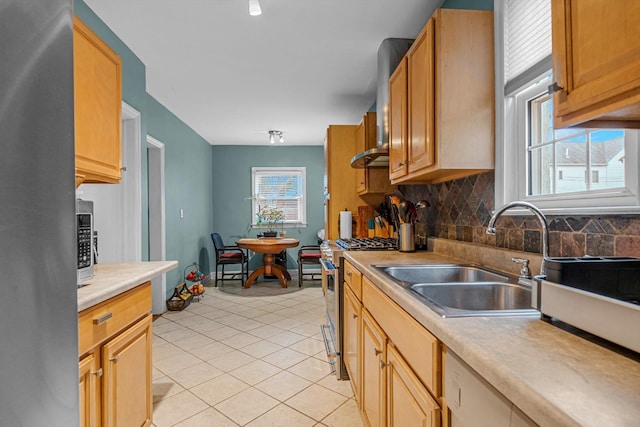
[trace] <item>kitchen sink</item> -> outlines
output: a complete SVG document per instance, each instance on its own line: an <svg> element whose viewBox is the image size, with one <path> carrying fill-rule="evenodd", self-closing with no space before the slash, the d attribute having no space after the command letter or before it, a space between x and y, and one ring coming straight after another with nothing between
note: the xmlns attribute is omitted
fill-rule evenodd
<svg viewBox="0 0 640 427"><path fill-rule="evenodd" d="M504 316L539 315L539 312L531 307L531 287L519 283L517 278L495 272L473 265L449 264L437 265L409 265L373 266L392 279L395 283L408 290L412 296L443 317Z"/></svg>
<svg viewBox="0 0 640 427"><path fill-rule="evenodd" d="M440 283L463 282L509 282L509 277L472 265L445 264L443 265L413 265L391 266L376 266L376 268L395 279L403 282L412 283Z"/></svg>

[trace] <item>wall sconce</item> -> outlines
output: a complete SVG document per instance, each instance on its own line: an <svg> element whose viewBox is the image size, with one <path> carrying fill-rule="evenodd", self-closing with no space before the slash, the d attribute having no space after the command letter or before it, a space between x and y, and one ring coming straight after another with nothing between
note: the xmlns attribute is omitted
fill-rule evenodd
<svg viewBox="0 0 640 427"><path fill-rule="evenodd" d="M262 14L261 8L259 0L249 0L249 12L250 16L258 16Z"/></svg>
<svg viewBox="0 0 640 427"><path fill-rule="evenodd" d="M283 132L278 130L270 130L268 131L269 135L269 143L274 144L277 136L279 143L284 143L284 141Z"/></svg>

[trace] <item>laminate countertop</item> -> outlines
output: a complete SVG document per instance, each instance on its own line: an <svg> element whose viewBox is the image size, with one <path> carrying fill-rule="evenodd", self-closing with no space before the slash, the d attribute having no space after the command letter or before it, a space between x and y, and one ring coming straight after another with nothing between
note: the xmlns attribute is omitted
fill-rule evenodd
<svg viewBox="0 0 640 427"><path fill-rule="evenodd" d="M411 291L402 288L373 267L372 264L409 264L478 261L468 259L452 258L449 253L445 255L431 252L402 253L396 252L350 251L343 255L378 287L440 340L501 393L540 426L584 426L605 427L640 426L640 355L620 348L608 348L596 339L588 339L559 326L542 320L538 316L522 317L486 317L442 318L411 295ZM476 252L486 254L486 247L480 247ZM467 249L461 249L458 254L467 254Z"/></svg>
<svg viewBox="0 0 640 427"><path fill-rule="evenodd" d="M78 290L78 312L84 310L122 293L177 267L178 261L152 261L150 262L110 263L102 263L94 265L94 277L84 283Z"/></svg>

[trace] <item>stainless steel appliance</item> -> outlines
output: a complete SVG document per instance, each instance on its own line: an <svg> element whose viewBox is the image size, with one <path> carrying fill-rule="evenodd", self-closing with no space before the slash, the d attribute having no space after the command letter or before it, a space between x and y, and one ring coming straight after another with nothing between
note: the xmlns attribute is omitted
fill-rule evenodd
<svg viewBox="0 0 640 427"><path fill-rule="evenodd" d="M2 426L79 426L78 333L75 226L73 42L72 22L73 5L71 0L2 0L0 8L0 49L3 59L0 69L0 125L2 132L2 152L0 158L0 267L4 301L0 314L0 412Z"/></svg>
<svg viewBox="0 0 640 427"><path fill-rule="evenodd" d="M93 277L94 255L94 233L93 202L79 199L76 202L76 218L77 264L77 282L79 285Z"/></svg>
<svg viewBox="0 0 640 427"><path fill-rule="evenodd" d="M345 380L349 379L342 355L343 341L343 312L344 273L343 254L345 250L397 250L396 240L389 238L366 238L362 239L338 239L334 242L326 241L321 245L322 259L321 257L323 289L325 294L327 323L321 327L328 359L333 371L339 380Z"/></svg>

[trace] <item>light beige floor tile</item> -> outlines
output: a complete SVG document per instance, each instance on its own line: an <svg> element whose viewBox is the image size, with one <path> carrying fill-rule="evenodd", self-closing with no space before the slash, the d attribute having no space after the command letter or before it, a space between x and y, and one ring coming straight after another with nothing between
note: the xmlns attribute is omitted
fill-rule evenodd
<svg viewBox="0 0 640 427"><path fill-rule="evenodd" d="M280 404L266 413L246 425L248 427L282 427L286 426L297 427L310 427L316 424L314 420L287 406L283 404Z"/></svg>
<svg viewBox="0 0 640 427"><path fill-rule="evenodd" d="M271 325L265 325L258 328L250 330L248 333L257 337L265 339L278 334L284 332L284 330Z"/></svg>
<svg viewBox="0 0 640 427"><path fill-rule="evenodd" d="M300 352L305 354L309 356L313 356L321 351L326 353L326 350L323 342L312 338L308 338L293 344L289 346L289 348Z"/></svg>
<svg viewBox="0 0 640 427"><path fill-rule="evenodd" d="M322 361L315 358L309 358L287 369L289 371L313 382L319 381L321 379L330 374L330 368L328 363Z"/></svg>
<svg viewBox="0 0 640 427"><path fill-rule="evenodd" d="M168 320L174 321L176 320L194 316L195 314L190 312L187 307L187 309L186 309L182 311L169 311L165 312L162 316L166 318Z"/></svg>
<svg viewBox="0 0 640 427"><path fill-rule="evenodd" d="M153 324L152 329L154 334L160 336L161 334L176 330L177 329L179 329L184 326L180 324L172 321L165 321L164 323L157 325L155 321Z"/></svg>
<svg viewBox="0 0 640 427"><path fill-rule="evenodd" d="M260 341L260 338L254 336L247 333L242 332L238 332L237 334L227 338L226 338L219 341L225 344L236 349L239 349L253 343Z"/></svg>
<svg viewBox="0 0 640 427"><path fill-rule="evenodd" d="M222 375L190 389L191 392L206 402L210 405L214 405L248 388L249 385L232 376L227 374Z"/></svg>
<svg viewBox="0 0 640 427"><path fill-rule="evenodd" d="M165 376L166 375L154 367L152 367L152 380L156 380L157 379Z"/></svg>
<svg viewBox="0 0 640 427"><path fill-rule="evenodd" d="M281 333L268 338L266 340L279 344L283 346L288 346L297 342L301 341L306 338L305 336L287 331Z"/></svg>
<svg viewBox="0 0 640 427"><path fill-rule="evenodd" d="M320 324L303 323L293 327L289 329L289 331L303 335L307 337L314 335L320 331Z"/></svg>
<svg viewBox="0 0 640 427"><path fill-rule="evenodd" d="M294 327L300 325L300 321L294 318L288 317L281 320L274 322L270 323L274 326L279 327L283 329L289 330Z"/></svg>
<svg viewBox="0 0 640 427"><path fill-rule="evenodd" d="M222 317L216 320L218 322L231 327L235 327L248 320L247 319L247 318L243 316L238 315L234 313L235 314L230 314L227 316Z"/></svg>
<svg viewBox="0 0 640 427"><path fill-rule="evenodd" d="M190 354L185 352L185 354L181 354L173 356L163 359L159 361L154 361L153 366L164 373L168 375L172 373L177 372L183 369L187 366L202 362L200 359Z"/></svg>
<svg viewBox="0 0 640 427"><path fill-rule="evenodd" d="M209 360L207 362L221 370L225 372L228 372L240 367L248 364L256 360L255 358L249 355L238 350L232 350L232 351L212 358Z"/></svg>
<svg viewBox="0 0 640 427"><path fill-rule="evenodd" d="M353 397L353 390L351 384L349 380L338 380L334 374L330 374L321 380L316 383L343 395L346 397L351 398Z"/></svg>
<svg viewBox="0 0 640 427"><path fill-rule="evenodd" d="M255 360L255 361L229 372L228 373L250 385L254 385L280 372L282 369L260 360Z"/></svg>
<svg viewBox="0 0 640 427"><path fill-rule="evenodd" d="M238 330L228 326L220 324L220 326L215 329L208 331L202 333L211 338L216 340L220 340L225 339L238 334Z"/></svg>
<svg viewBox="0 0 640 427"><path fill-rule="evenodd" d="M190 418L175 425L175 427L236 427L240 426L213 408L211 407L195 415Z"/></svg>
<svg viewBox="0 0 640 427"><path fill-rule="evenodd" d="M202 411L207 408L207 404L188 391L184 391L175 395L162 400L154 404L153 417L154 424L158 427L169 427L194 415Z"/></svg>
<svg viewBox="0 0 640 427"><path fill-rule="evenodd" d="M190 351L198 348L203 347L208 344L214 343L214 340L204 335L197 333L196 335L190 336L186 338L176 340L173 344L187 351Z"/></svg>
<svg viewBox="0 0 640 427"><path fill-rule="evenodd" d="M243 425L258 417L278 405L279 402L266 394L254 388L249 388L216 405L214 408L237 423Z"/></svg>
<svg viewBox="0 0 640 427"><path fill-rule="evenodd" d="M152 388L153 392L153 402L155 403L163 399L170 397L186 390L179 384L175 382L171 377L164 376L157 379L153 380Z"/></svg>
<svg viewBox="0 0 640 427"><path fill-rule="evenodd" d="M361 427L364 425L355 400L349 398L349 400L321 421L323 424L329 427Z"/></svg>
<svg viewBox="0 0 640 427"><path fill-rule="evenodd" d="M241 331L243 331L247 332L257 328L265 325L265 323L250 319L245 319L245 320L235 323L237 324L229 325L229 326L233 327Z"/></svg>
<svg viewBox="0 0 640 427"><path fill-rule="evenodd" d="M215 341L202 347L190 350L190 354L191 354L205 361L210 359L227 353L233 351L233 348L226 345L220 342Z"/></svg>
<svg viewBox="0 0 640 427"><path fill-rule="evenodd" d="M318 385L314 384L284 402L285 403L317 421L321 420L340 406L347 401L346 397Z"/></svg>
<svg viewBox="0 0 640 427"><path fill-rule="evenodd" d="M273 353L263 357L262 360L278 367L284 369L288 368L304 360L309 357L309 356L291 349L289 348L284 348Z"/></svg>
<svg viewBox="0 0 640 427"><path fill-rule="evenodd" d="M188 354L186 351L172 344L166 344L156 348L152 348L152 356L154 363L167 358L180 355L184 355Z"/></svg>
<svg viewBox="0 0 640 427"><path fill-rule="evenodd" d="M283 371L255 385L256 388L266 393L280 401L285 401L302 390L310 386L313 383L287 371Z"/></svg>
<svg viewBox="0 0 640 427"><path fill-rule="evenodd" d="M262 358L277 351L282 349L283 347L278 344L269 341L263 340L254 343L242 348L239 350L256 358Z"/></svg>
<svg viewBox="0 0 640 427"><path fill-rule="evenodd" d="M202 362L188 367L170 375L171 378L183 387L188 389L221 375L225 372L205 362Z"/></svg>

